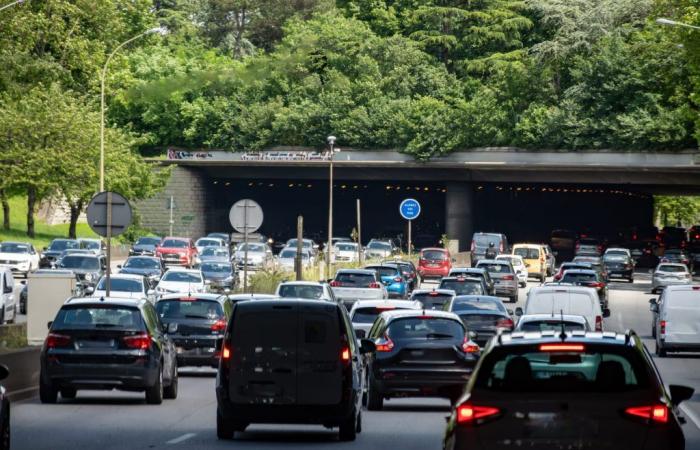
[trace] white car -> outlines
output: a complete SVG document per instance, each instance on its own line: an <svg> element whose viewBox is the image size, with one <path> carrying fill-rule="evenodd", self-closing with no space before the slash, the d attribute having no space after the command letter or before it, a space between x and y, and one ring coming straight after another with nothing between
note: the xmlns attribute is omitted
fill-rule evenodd
<svg viewBox="0 0 700 450"><path fill-rule="evenodd" d="M556 332L560 332L563 324L566 331L582 330L585 331L593 331L588 321L584 316L576 315L563 315L557 313L553 314L535 314L522 316L519 320L514 332L520 331L525 332L542 332L552 330Z"/></svg>
<svg viewBox="0 0 700 450"><path fill-rule="evenodd" d="M356 333L357 338L364 338L372 327L375 320L381 313L386 311L406 309L418 310L423 309L422 302L415 300L362 300L354 303L349 313L351 321Z"/></svg>
<svg viewBox="0 0 700 450"><path fill-rule="evenodd" d="M343 302L348 310L356 301L363 300L382 300L388 298L388 293L386 288L377 275L376 270L354 269L342 269L337 271L335 277L330 283L332 289L335 296L338 300Z"/></svg>
<svg viewBox="0 0 700 450"><path fill-rule="evenodd" d="M512 255L498 255L495 260L503 260L511 262L511 264L516 273L520 287L526 287L529 274L527 268L524 261L521 256L517 255Z"/></svg>
<svg viewBox="0 0 700 450"><path fill-rule="evenodd" d="M677 263L660 263L655 269L652 276L652 293L657 293L659 290L672 285L687 285L692 283L692 276L685 264Z"/></svg>
<svg viewBox="0 0 700 450"><path fill-rule="evenodd" d="M580 315L585 317L588 322L594 326L594 331L603 331L603 319L609 317L610 313L609 309L602 309L597 292L594 288L577 286L552 285L533 288L529 291L524 308L517 307L515 313L518 317L526 315L539 314L549 314Z"/></svg>
<svg viewBox="0 0 700 450"><path fill-rule="evenodd" d="M0 268L0 325L7 323L12 323L16 320L19 307L18 295L15 282L10 269L8 268Z"/></svg>
<svg viewBox="0 0 700 450"><path fill-rule="evenodd" d="M237 248L234 254L233 259L236 263L238 267L242 269L246 265L251 269L261 269L269 266L272 261L272 251L268 245L264 243L252 242L246 243L240 243ZM247 262L246 259L246 247L247 249Z"/></svg>
<svg viewBox="0 0 700 450"><path fill-rule="evenodd" d="M609 247L611 248L606 249L603 256L612 255L623 255L632 258L632 255L630 250L625 248Z"/></svg>
<svg viewBox="0 0 700 450"><path fill-rule="evenodd" d="M39 267L40 255L35 249L32 244L24 242L4 242L0 244L0 267L7 267L15 273L21 273L26 277L28 273L38 269Z"/></svg>
<svg viewBox="0 0 700 450"><path fill-rule="evenodd" d="M655 353L662 358L672 351L700 351L700 285L676 286L666 287L657 301L652 298L650 308L654 315L654 329L653 334L656 340Z"/></svg>
<svg viewBox="0 0 700 450"><path fill-rule="evenodd" d="M172 267L163 276L155 289L155 294L158 296L175 293L201 293L206 292L206 286L204 278L200 270L195 270Z"/></svg>
<svg viewBox="0 0 700 450"><path fill-rule="evenodd" d="M150 289L144 275L126 274L112 274L110 278L110 284L111 288L109 298L139 299L147 299L153 303L155 300L155 290ZM106 289L107 285L105 276L103 276L97 284L95 289L92 293L88 290L88 294L94 297L107 297Z"/></svg>
<svg viewBox="0 0 700 450"><path fill-rule="evenodd" d="M297 249L295 248L285 247L280 253L277 260L280 267L285 270L294 271L295 267L295 261L297 253ZM311 252L307 248L302 248L301 256L302 258L302 267L308 267L314 264L314 258Z"/></svg>
<svg viewBox="0 0 700 450"><path fill-rule="evenodd" d="M286 282L283 282L278 285L275 295L280 298L286 298L320 300L335 302L337 301L333 291L327 283L300 281L290 281Z"/></svg>
<svg viewBox="0 0 700 450"><path fill-rule="evenodd" d="M204 237L199 239L195 242L195 246L198 254L201 254L205 247L225 247L227 246L224 240L220 238L208 237Z"/></svg>
<svg viewBox="0 0 700 450"><path fill-rule="evenodd" d="M352 242L346 242L345 241L334 244L332 257L334 262L357 262L359 257L359 250L360 252L359 244Z"/></svg>

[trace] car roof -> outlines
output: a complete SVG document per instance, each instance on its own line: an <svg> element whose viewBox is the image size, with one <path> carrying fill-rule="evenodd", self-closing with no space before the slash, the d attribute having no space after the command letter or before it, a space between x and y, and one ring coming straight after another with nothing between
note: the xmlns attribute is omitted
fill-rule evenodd
<svg viewBox="0 0 700 450"><path fill-rule="evenodd" d="M357 274L371 275L375 275L376 271L372 270L362 269L339 269L336 273L336 275L340 273Z"/></svg>
<svg viewBox="0 0 700 450"><path fill-rule="evenodd" d="M229 295L226 297L230 300L242 301L245 300L266 300L279 299L279 297L275 295L269 294L259 294L249 293L247 294L239 294Z"/></svg>
<svg viewBox="0 0 700 450"><path fill-rule="evenodd" d="M190 273L199 274L202 272L198 269L188 269L183 267L179 267L173 266L174 267L169 267L166 272L166 273L171 272L179 272Z"/></svg>
<svg viewBox="0 0 700 450"><path fill-rule="evenodd" d="M684 264L680 263L666 262L661 262L657 267L658 270L661 266L671 266L682 267L687 269L687 266Z"/></svg>
<svg viewBox="0 0 700 450"><path fill-rule="evenodd" d="M570 262L566 262L562 263L560 267L567 266L575 266L573 265L579 266L592 267L592 265L590 262L582 261L568 261Z"/></svg>
<svg viewBox="0 0 700 450"><path fill-rule="evenodd" d="M480 267L454 267L449 271L452 272L456 272L475 273L486 273L487 271L488 270Z"/></svg>
<svg viewBox="0 0 700 450"><path fill-rule="evenodd" d="M516 247L527 248L539 248L543 246L542 244L532 243L518 243L511 246L515 249Z"/></svg>
<svg viewBox="0 0 700 450"><path fill-rule="evenodd" d="M500 260L488 259L482 259L477 262L477 265L488 264L500 264L498 265L506 264L510 265L509 261Z"/></svg>
<svg viewBox="0 0 700 450"><path fill-rule="evenodd" d="M612 251L619 251L628 252L629 250L629 249L621 247L610 247L606 249L605 253Z"/></svg>
<svg viewBox="0 0 700 450"><path fill-rule="evenodd" d="M443 248L435 247L425 247L427 248L423 248L420 250L421 252L426 251L436 251L447 252L448 250Z"/></svg>
<svg viewBox="0 0 700 450"><path fill-rule="evenodd" d="M550 320L562 320L582 323L587 323L587 319L583 316L579 315L567 314L562 315L560 314L528 314L520 317L518 321L519 324L525 321Z"/></svg>
<svg viewBox="0 0 700 450"><path fill-rule="evenodd" d="M165 300L178 300L184 298L193 298L207 300L218 300L222 301L226 300L226 295L207 293L192 293L188 294L182 293L177 294L169 294L159 297L156 303Z"/></svg>
<svg viewBox="0 0 700 450"><path fill-rule="evenodd" d="M436 292L437 294L450 295L455 296L456 294L455 290L447 289L436 288L434 289L414 289L411 293L411 295L422 294L429 294L432 292Z"/></svg>
<svg viewBox="0 0 700 450"><path fill-rule="evenodd" d="M342 304L333 302L308 299L294 298L275 298L270 299L259 299L253 302L249 302L245 301L237 303L236 302L237 308L252 309L264 309L278 307L283 303L290 304L296 304L304 307L305 312L312 308L316 308L322 310L328 310L329 307L339 308Z"/></svg>
<svg viewBox="0 0 700 450"><path fill-rule="evenodd" d="M108 297L74 297L67 300L64 305L101 305L131 306L140 306L148 302L148 300L144 298L139 298L129 299L114 297Z"/></svg>
<svg viewBox="0 0 700 450"><path fill-rule="evenodd" d="M560 292L577 293L596 293L595 289L590 287L571 285L554 284L550 285L547 285L530 288L529 295L539 293L556 293Z"/></svg>
<svg viewBox="0 0 700 450"><path fill-rule="evenodd" d="M365 266L365 269L386 267L391 268L398 269L398 265L395 263L381 263L379 264L373 264Z"/></svg>
<svg viewBox="0 0 700 450"><path fill-rule="evenodd" d="M312 281L281 281L279 285L287 285L308 286L323 286L327 283L316 282Z"/></svg>
<svg viewBox="0 0 700 450"><path fill-rule="evenodd" d="M569 274L589 274L593 275L597 274L597 271L590 269L569 269L564 272L564 275Z"/></svg>
<svg viewBox="0 0 700 450"><path fill-rule="evenodd" d="M185 237L171 236L167 236L162 239L164 240L168 239L175 240L189 241L192 239Z"/></svg>
<svg viewBox="0 0 700 450"><path fill-rule="evenodd" d="M389 321L401 318L419 317L423 318L428 317L443 318L452 319L462 323L458 315L454 313L440 310L424 309L402 309L400 310L393 310L382 312L381 315L385 320Z"/></svg>
<svg viewBox="0 0 700 450"><path fill-rule="evenodd" d="M611 331L601 332L577 330L565 332L567 339L561 340L561 331L554 330L528 332L518 331L510 333L502 333L490 341L492 346L497 347L528 345L547 343L556 343L565 344L567 343L602 344L635 347L637 343L633 341L640 338L632 331L624 334Z"/></svg>
<svg viewBox="0 0 700 450"><path fill-rule="evenodd" d="M482 282L482 278L472 277L455 276L452 276L448 277L443 277L440 282L445 281L472 281L480 283Z"/></svg>
<svg viewBox="0 0 700 450"><path fill-rule="evenodd" d="M143 275L133 274L113 273L115 274L111 274L110 278L113 279L130 279L138 281L142 281L144 280L144 276ZM107 278L103 274L102 278Z"/></svg>

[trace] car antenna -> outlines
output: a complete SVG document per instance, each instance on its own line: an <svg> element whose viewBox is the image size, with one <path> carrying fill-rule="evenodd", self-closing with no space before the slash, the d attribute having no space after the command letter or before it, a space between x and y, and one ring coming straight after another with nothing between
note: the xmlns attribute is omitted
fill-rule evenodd
<svg viewBox="0 0 700 450"><path fill-rule="evenodd" d="M563 314L563 310L564 309L560 310L561 330L560 336L559 336L562 341L565 341L567 336L566 334L566 330L565 325Z"/></svg>

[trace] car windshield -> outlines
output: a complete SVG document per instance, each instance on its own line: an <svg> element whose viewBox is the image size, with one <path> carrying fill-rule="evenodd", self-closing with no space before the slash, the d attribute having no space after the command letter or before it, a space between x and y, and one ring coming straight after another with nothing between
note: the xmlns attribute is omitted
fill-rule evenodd
<svg viewBox="0 0 700 450"><path fill-rule="evenodd" d="M421 259L424 259L434 261L443 261L447 259L447 255L446 252L438 250L424 250L421 255Z"/></svg>
<svg viewBox="0 0 700 450"><path fill-rule="evenodd" d="M60 260L59 267L64 268L75 269L98 270L100 269L100 262L98 258L94 257L75 255L67 255Z"/></svg>
<svg viewBox="0 0 700 450"><path fill-rule="evenodd" d="M147 258L128 258L123 267L125 268L144 269L160 269L160 263L157 259Z"/></svg>
<svg viewBox="0 0 700 450"><path fill-rule="evenodd" d="M180 299L159 300L156 304L156 310L159 316L163 319L193 319L214 320L224 317L224 312L222 306L218 301L199 299L188 297Z"/></svg>
<svg viewBox="0 0 700 450"><path fill-rule="evenodd" d="M660 265L657 271L662 272L683 273L687 272L687 268L685 266L675 265Z"/></svg>
<svg viewBox="0 0 700 450"><path fill-rule="evenodd" d="M338 272L334 280L344 287L361 287L366 288L376 281L375 276L370 274L346 272Z"/></svg>
<svg viewBox="0 0 700 450"><path fill-rule="evenodd" d="M392 340L409 339L463 339L465 331L463 325L455 320L445 318L433 317L424 318L414 317L392 320L388 327L387 334Z"/></svg>
<svg viewBox="0 0 700 450"><path fill-rule="evenodd" d="M291 298L314 299L320 299L323 297L324 291L322 286L314 285L306 285L284 284L279 287L279 296L283 298Z"/></svg>
<svg viewBox="0 0 700 450"><path fill-rule="evenodd" d="M111 290L121 292L131 292L135 293L139 292L144 293L143 285L138 280L128 279L111 278L110 283ZM96 290L106 290L107 283L106 282L106 278L102 278L98 284Z"/></svg>
<svg viewBox="0 0 700 450"><path fill-rule="evenodd" d="M221 242L217 240L211 239L201 239L196 242L196 246L202 247L217 246L221 246Z"/></svg>
<svg viewBox="0 0 700 450"><path fill-rule="evenodd" d="M477 311L496 311L506 313L506 309L500 301L491 299L461 299L458 297L453 301L452 308L452 312Z"/></svg>
<svg viewBox="0 0 700 450"><path fill-rule="evenodd" d="M256 243L249 243L247 244L243 243L238 247L238 251L240 252L244 252L247 247L248 252L265 252L266 250L265 246L264 244Z"/></svg>
<svg viewBox="0 0 700 450"><path fill-rule="evenodd" d="M302 240L302 248L311 248L313 245L312 241ZM292 239L287 242L287 246L296 248L297 246L297 241L296 239Z"/></svg>
<svg viewBox="0 0 700 450"><path fill-rule="evenodd" d="M66 330L101 329L118 330L130 330L141 331L145 329L142 317L138 309L134 308L122 307L114 305L92 306L68 305L61 309L53 322L51 331Z"/></svg>
<svg viewBox="0 0 700 450"><path fill-rule="evenodd" d="M556 346L561 344L553 343L545 347L503 347L491 352L481 363L474 389L520 393L537 392L604 392L613 395L648 387L650 383L649 375L644 362L638 355L625 347L615 348L609 345L580 344L581 351L556 351Z"/></svg>
<svg viewBox="0 0 700 450"><path fill-rule="evenodd" d="M562 283L580 283L593 282L597 281L596 274L592 273L576 273L566 272L562 278Z"/></svg>
<svg viewBox="0 0 700 450"><path fill-rule="evenodd" d="M539 249L535 248L521 247L513 249L513 253L525 259L539 259L540 255Z"/></svg>
<svg viewBox="0 0 700 450"><path fill-rule="evenodd" d="M27 244L13 243L7 242L5 243L0 243L0 253L28 253L30 248Z"/></svg>
<svg viewBox="0 0 700 450"><path fill-rule="evenodd" d="M485 268L489 273L494 274L513 274L512 266L508 264L488 263L478 263L478 268Z"/></svg>
<svg viewBox="0 0 700 450"><path fill-rule="evenodd" d="M391 250L391 245L387 243L381 242L370 242L367 247L370 249L382 250L389 251Z"/></svg>
<svg viewBox="0 0 700 450"><path fill-rule="evenodd" d="M101 249L101 245L100 242L92 241L81 241L81 248L85 249L94 250Z"/></svg>
<svg viewBox="0 0 700 450"><path fill-rule="evenodd" d="M562 322L566 331L585 330L585 326L581 323L568 321L564 320L564 321L558 319L534 320L521 321L521 322L518 326L518 331L529 332L562 331Z"/></svg>
<svg viewBox="0 0 700 450"><path fill-rule="evenodd" d="M163 276L162 281L175 282L198 283L202 282L201 276L199 274L195 273L176 271L169 271Z"/></svg>
<svg viewBox="0 0 700 450"><path fill-rule="evenodd" d="M391 267L375 266L371 266L366 268L369 270L375 270L379 277L395 277L400 276L397 268Z"/></svg>
<svg viewBox="0 0 700 450"><path fill-rule="evenodd" d="M480 295L484 294L481 282L480 280L471 280L467 279L461 280L449 280L443 279L439 285L439 289L446 289L455 291L456 295Z"/></svg>
<svg viewBox="0 0 700 450"><path fill-rule="evenodd" d="M52 251L60 251L68 249L76 249L80 247L79 243L77 241L63 240L53 240L48 249Z"/></svg>
<svg viewBox="0 0 700 450"><path fill-rule="evenodd" d="M335 245L336 250L339 251L343 251L356 252L358 247L357 244L341 243Z"/></svg>
<svg viewBox="0 0 700 450"><path fill-rule="evenodd" d="M172 239L165 239L161 244L160 246L166 248L187 248L188 246L188 242L184 240Z"/></svg>
<svg viewBox="0 0 700 450"><path fill-rule="evenodd" d="M160 238L150 237L141 237L143 238L139 238L136 242L135 245L150 245L155 246L159 243L161 239Z"/></svg>
<svg viewBox="0 0 700 450"><path fill-rule="evenodd" d="M295 248L290 250L285 250L280 253L279 257L283 259L291 259L295 258L297 253ZM310 257L309 253L305 251L302 251L301 256L303 260L308 260Z"/></svg>
<svg viewBox="0 0 700 450"><path fill-rule="evenodd" d="M204 248L201 253L201 256L211 256L224 257L228 257L228 251L220 247L209 246L211 247Z"/></svg>
<svg viewBox="0 0 700 450"><path fill-rule="evenodd" d="M232 266L230 263L222 262L203 262L200 267L202 272L232 273Z"/></svg>

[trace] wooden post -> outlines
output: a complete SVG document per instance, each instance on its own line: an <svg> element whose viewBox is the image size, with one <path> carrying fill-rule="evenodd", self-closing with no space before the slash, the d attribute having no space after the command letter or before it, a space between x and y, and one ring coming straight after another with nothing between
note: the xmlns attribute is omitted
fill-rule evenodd
<svg viewBox="0 0 700 450"><path fill-rule="evenodd" d="M363 264L363 259L362 242L361 235L362 237L361 228L361 203L360 199L356 199L357 221L357 230L358 252L358 260L361 266Z"/></svg>
<svg viewBox="0 0 700 450"><path fill-rule="evenodd" d="M297 247L296 252L295 263L296 281L302 281L303 275L302 251L303 233L303 216L299 215L297 219Z"/></svg>

